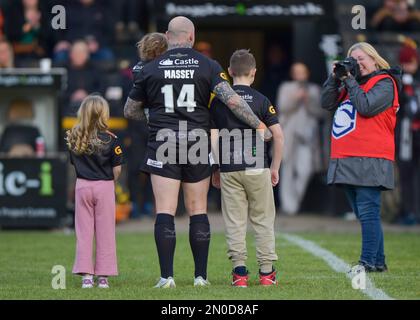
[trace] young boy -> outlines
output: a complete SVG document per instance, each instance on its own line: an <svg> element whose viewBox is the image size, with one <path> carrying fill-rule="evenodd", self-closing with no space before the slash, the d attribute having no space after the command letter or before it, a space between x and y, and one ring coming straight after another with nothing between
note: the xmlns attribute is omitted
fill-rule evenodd
<svg viewBox="0 0 420 320"><path fill-rule="evenodd" d="M273 136L273 150L271 167L268 163L268 151L264 144L258 134L253 129L251 138L249 135L251 128L236 118L230 110L217 98L212 101L210 109L214 125L219 130L212 130L212 143L220 168L214 172L212 182L215 187L221 188L222 202L222 212L225 224L228 249L228 256L233 265L233 277L232 286L241 287L248 287L248 271L246 267L247 252L246 247L246 233L248 216L255 233L256 241L256 253L259 266L259 281L262 286L277 285L276 272L272 263L277 260L274 230L275 211L274 198L272 187L278 183L278 174L282 155L283 141L283 133L278 121L276 110L265 96L250 87L255 78L256 64L254 56L247 50L242 49L234 52L230 60L229 74L233 79L233 89L249 104L253 111L270 130ZM250 156L254 158L256 163L249 163ZM230 132L227 140L225 132ZM223 144L228 143L228 149Z"/></svg>

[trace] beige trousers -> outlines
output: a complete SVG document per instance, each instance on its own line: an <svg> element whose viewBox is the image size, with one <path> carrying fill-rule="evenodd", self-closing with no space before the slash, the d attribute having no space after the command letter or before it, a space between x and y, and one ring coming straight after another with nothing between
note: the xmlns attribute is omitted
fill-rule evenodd
<svg viewBox="0 0 420 320"><path fill-rule="evenodd" d="M225 224L227 244L228 246L228 257L232 260L233 268L240 266L246 266L247 253L246 242L246 235L248 216L251 225L255 232L256 252L257 259L261 272L271 272L273 264L278 258L275 249L275 237L274 232L275 210L274 197L271 182L271 177L269 169L251 170L221 173L221 189L222 211Z"/></svg>

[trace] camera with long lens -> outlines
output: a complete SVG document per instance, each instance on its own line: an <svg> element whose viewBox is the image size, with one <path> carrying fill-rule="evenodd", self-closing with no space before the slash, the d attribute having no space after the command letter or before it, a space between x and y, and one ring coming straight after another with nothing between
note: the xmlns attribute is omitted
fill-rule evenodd
<svg viewBox="0 0 420 320"><path fill-rule="evenodd" d="M357 62L357 60L352 57L348 57L342 61L338 61L335 65L334 73L337 78L342 79L342 78L347 76L348 72L350 72L356 79L356 80L360 78L361 73L360 72L360 68Z"/></svg>

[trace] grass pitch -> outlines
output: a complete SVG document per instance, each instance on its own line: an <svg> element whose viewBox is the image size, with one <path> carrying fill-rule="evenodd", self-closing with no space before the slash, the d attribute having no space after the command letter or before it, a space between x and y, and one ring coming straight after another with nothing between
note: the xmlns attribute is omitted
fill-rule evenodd
<svg viewBox="0 0 420 320"><path fill-rule="evenodd" d="M279 277L279 285L275 287L258 287L258 268L255 259L255 248L252 234L248 239L248 268L250 272L250 286L246 289L230 287L231 265L227 258L225 239L223 233L214 233L211 240L208 273L211 286L204 288L193 288L193 262L187 234L178 232L176 248L174 271L177 288L170 290L162 290L153 288L159 276L159 265L152 233L122 233L117 235L118 260L120 276L110 279L110 290L93 289L81 290L81 278L71 274L75 249L75 235L55 232L12 232L0 231L0 299L84 299L197 300L220 300L227 299L250 300L309 299L369 299L365 294L352 288L350 280L343 274L334 272L324 261L288 242L279 234L277 238L277 251L279 259L276 265ZM387 261L390 271L383 274L369 274L377 287L396 299L420 299L420 234L389 233L385 235ZM360 248L360 234L306 233L298 235L323 247L350 264L357 261ZM52 290L51 282L54 276L51 272L54 265L63 265L66 269L66 290Z"/></svg>

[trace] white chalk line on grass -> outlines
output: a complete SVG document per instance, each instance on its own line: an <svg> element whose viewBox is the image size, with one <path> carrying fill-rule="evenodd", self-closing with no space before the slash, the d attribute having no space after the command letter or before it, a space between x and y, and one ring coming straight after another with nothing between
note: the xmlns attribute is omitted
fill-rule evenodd
<svg viewBox="0 0 420 320"><path fill-rule="evenodd" d="M352 281L352 275L348 272L352 267L331 252L319 246L313 242L300 237L296 235L288 234L280 234L279 236L283 237L288 241L298 246L307 251L313 255L320 258L326 262L333 270L339 273L344 273ZM383 290L376 288L373 282L366 273L366 289L360 289L360 291L368 296L372 299L377 300L395 300L386 294Z"/></svg>

